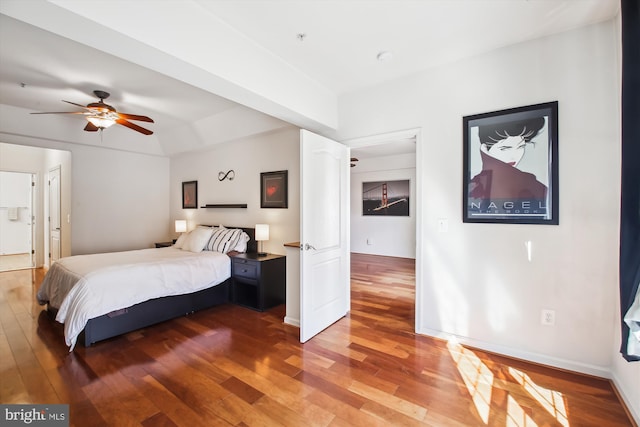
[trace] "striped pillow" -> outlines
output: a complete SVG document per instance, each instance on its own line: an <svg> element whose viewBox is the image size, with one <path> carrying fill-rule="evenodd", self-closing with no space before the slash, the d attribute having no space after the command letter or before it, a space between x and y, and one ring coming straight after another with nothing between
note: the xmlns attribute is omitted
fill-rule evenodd
<svg viewBox="0 0 640 427"><path fill-rule="evenodd" d="M233 229L219 228L214 231L204 250L221 252L226 254L235 247L243 232L241 229Z"/></svg>
<svg viewBox="0 0 640 427"><path fill-rule="evenodd" d="M245 253L247 250L247 243L250 239L249 235L245 232L243 231L240 236L236 244L232 249L232 251L236 251L241 253Z"/></svg>

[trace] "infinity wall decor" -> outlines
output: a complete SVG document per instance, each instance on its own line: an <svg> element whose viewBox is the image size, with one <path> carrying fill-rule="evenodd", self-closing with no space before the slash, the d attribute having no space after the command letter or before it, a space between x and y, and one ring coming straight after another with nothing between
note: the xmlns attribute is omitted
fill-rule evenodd
<svg viewBox="0 0 640 427"><path fill-rule="evenodd" d="M230 181L234 179L235 175L235 174L234 170L230 170L225 173L224 171L220 171L218 175L219 182L220 181L222 181L226 179L230 180Z"/></svg>

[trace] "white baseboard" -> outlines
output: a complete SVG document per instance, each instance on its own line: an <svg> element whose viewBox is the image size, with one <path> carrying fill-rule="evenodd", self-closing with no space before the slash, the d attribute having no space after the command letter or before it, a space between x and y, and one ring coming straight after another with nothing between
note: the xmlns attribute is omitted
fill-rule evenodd
<svg viewBox="0 0 640 427"><path fill-rule="evenodd" d="M623 383L619 381L616 375L612 373L611 379L616 389L618 394L625 404L627 409L637 425L640 425L640 409L637 402L633 402L629 395L626 391L622 385Z"/></svg>
<svg viewBox="0 0 640 427"><path fill-rule="evenodd" d="M287 316L285 316L284 321L285 324L294 325L292 326L300 327L300 323L299 319L294 318Z"/></svg>
<svg viewBox="0 0 640 427"><path fill-rule="evenodd" d="M627 407L630 415L634 420L637 425L640 425L640 408L638 408L637 402L633 402L629 394L624 388L622 382L618 380L610 368L587 364L574 361L520 350L484 342L429 329L423 329L416 332L420 334L449 341L453 336L458 343L494 353L531 362L545 365L565 370L586 374L603 378L610 379L615 387L619 396Z"/></svg>
<svg viewBox="0 0 640 427"><path fill-rule="evenodd" d="M485 342L429 329L421 329L417 333L445 340L449 340L452 336L461 344L468 345L472 347L510 357L557 368L609 379L611 378L611 370L607 367L603 367L550 356L516 349Z"/></svg>

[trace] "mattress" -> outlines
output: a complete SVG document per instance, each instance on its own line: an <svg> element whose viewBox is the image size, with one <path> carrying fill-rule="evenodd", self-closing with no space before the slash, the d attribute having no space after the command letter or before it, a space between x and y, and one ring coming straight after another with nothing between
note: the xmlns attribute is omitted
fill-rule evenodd
<svg viewBox="0 0 640 427"><path fill-rule="evenodd" d="M73 256L60 259L50 267L37 293L38 303L58 309L56 320L64 325L66 344L73 349L79 335L84 328L88 320L118 310L155 298L195 292L222 283L231 276L231 259L225 254L213 251L204 251L196 253L170 247L120 252Z"/></svg>

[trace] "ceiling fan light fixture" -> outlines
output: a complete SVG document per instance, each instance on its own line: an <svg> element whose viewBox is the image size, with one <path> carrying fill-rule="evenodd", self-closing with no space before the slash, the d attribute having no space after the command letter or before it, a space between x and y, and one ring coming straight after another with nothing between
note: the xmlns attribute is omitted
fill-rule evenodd
<svg viewBox="0 0 640 427"><path fill-rule="evenodd" d="M97 127L101 129L105 129L108 128L116 123L114 119L106 117L96 116L87 116L87 120L92 124Z"/></svg>

